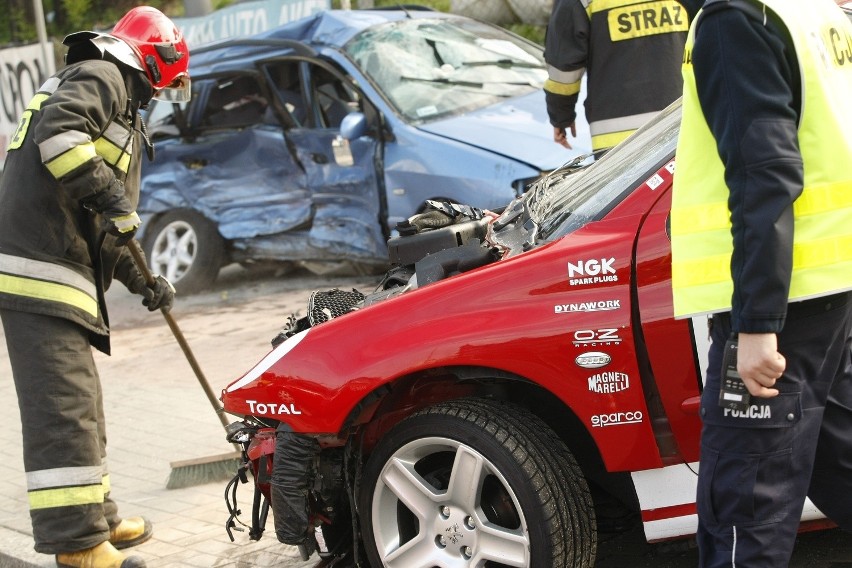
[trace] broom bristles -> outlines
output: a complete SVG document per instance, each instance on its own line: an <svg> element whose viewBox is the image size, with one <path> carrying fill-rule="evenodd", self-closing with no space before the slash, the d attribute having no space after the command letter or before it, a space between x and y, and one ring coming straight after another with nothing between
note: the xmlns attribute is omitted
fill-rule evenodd
<svg viewBox="0 0 852 568"><path fill-rule="evenodd" d="M214 481L224 481L232 479L240 467L242 460L240 452L230 452L228 453L187 460L170 462L171 470L165 489L176 489L205 484Z"/></svg>

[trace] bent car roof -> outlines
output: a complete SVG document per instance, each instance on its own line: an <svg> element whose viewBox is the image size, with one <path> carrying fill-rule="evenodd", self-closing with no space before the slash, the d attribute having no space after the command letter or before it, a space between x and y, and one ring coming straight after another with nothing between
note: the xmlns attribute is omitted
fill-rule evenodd
<svg viewBox="0 0 852 568"><path fill-rule="evenodd" d="M303 55L311 55L315 53L307 46L322 46L341 47L353 37L362 31L379 24L406 19L439 18L447 19L458 18L451 14L428 10L409 10L390 9L386 10L332 10L320 12L310 16L249 37L228 39L191 49L191 59L190 68L196 72L212 72L237 67L237 62L260 53L267 53L272 49L280 49L282 54L291 53Z"/></svg>

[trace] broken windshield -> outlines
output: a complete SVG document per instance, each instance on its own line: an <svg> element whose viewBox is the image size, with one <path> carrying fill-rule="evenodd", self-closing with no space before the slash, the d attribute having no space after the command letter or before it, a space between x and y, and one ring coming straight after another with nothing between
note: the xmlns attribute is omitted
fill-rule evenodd
<svg viewBox="0 0 852 568"><path fill-rule="evenodd" d="M351 40L345 47L347 53L379 88L401 115L412 121L422 121L482 108L506 99L522 95L541 88L547 76L541 49L537 46L494 26L475 21L436 18L432 19L407 19L368 29Z"/></svg>
<svg viewBox="0 0 852 568"><path fill-rule="evenodd" d="M590 166L579 171L569 168L562 168L538 180L526 195L527 205L532 219L538 228L537 240L545 242L559 238L606 214L674 154L680 125L681 103L678 99L625 141L615 147Z"/></svg>

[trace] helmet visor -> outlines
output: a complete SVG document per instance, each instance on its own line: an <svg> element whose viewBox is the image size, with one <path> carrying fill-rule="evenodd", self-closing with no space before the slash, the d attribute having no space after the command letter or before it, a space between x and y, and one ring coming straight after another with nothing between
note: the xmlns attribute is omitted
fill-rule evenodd
<svg viewBox="0 0 852 568"><path fill-rule="evenodd" d="M167 86L159 90L154 94L154 98L160 100L170 102L188 102L191 98L191 83L189 75L182 75L177 77Z"/></svg>

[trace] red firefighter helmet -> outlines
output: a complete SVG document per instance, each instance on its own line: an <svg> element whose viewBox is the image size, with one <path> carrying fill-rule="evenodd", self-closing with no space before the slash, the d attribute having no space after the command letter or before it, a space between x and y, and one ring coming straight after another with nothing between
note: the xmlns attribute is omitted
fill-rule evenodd
<svg viewBox="0 0 852 568"><path fill-rule="evenodd" d="M110 35L124 41L136 54L157 96L171 100L189 100L190 86L188 70L189 60L189 51L182 33L172 21L155 7L141 6L132 9L117 22Z"/></svg>
<svg viewBox="0 0 852 568"><path fill-rule="evenodd" d="M141 6L132 9L120 19L110 33L86 31L70 34L62 42L70 48L65 60L69 63L93 57L101 57L106 51L123 63L144 73L153 87L155 97L175 101L188 101L191 93L188 70L189 52L182 33L168 17L154 7ZM98 50L91 53L92 46Z"/></svg>

